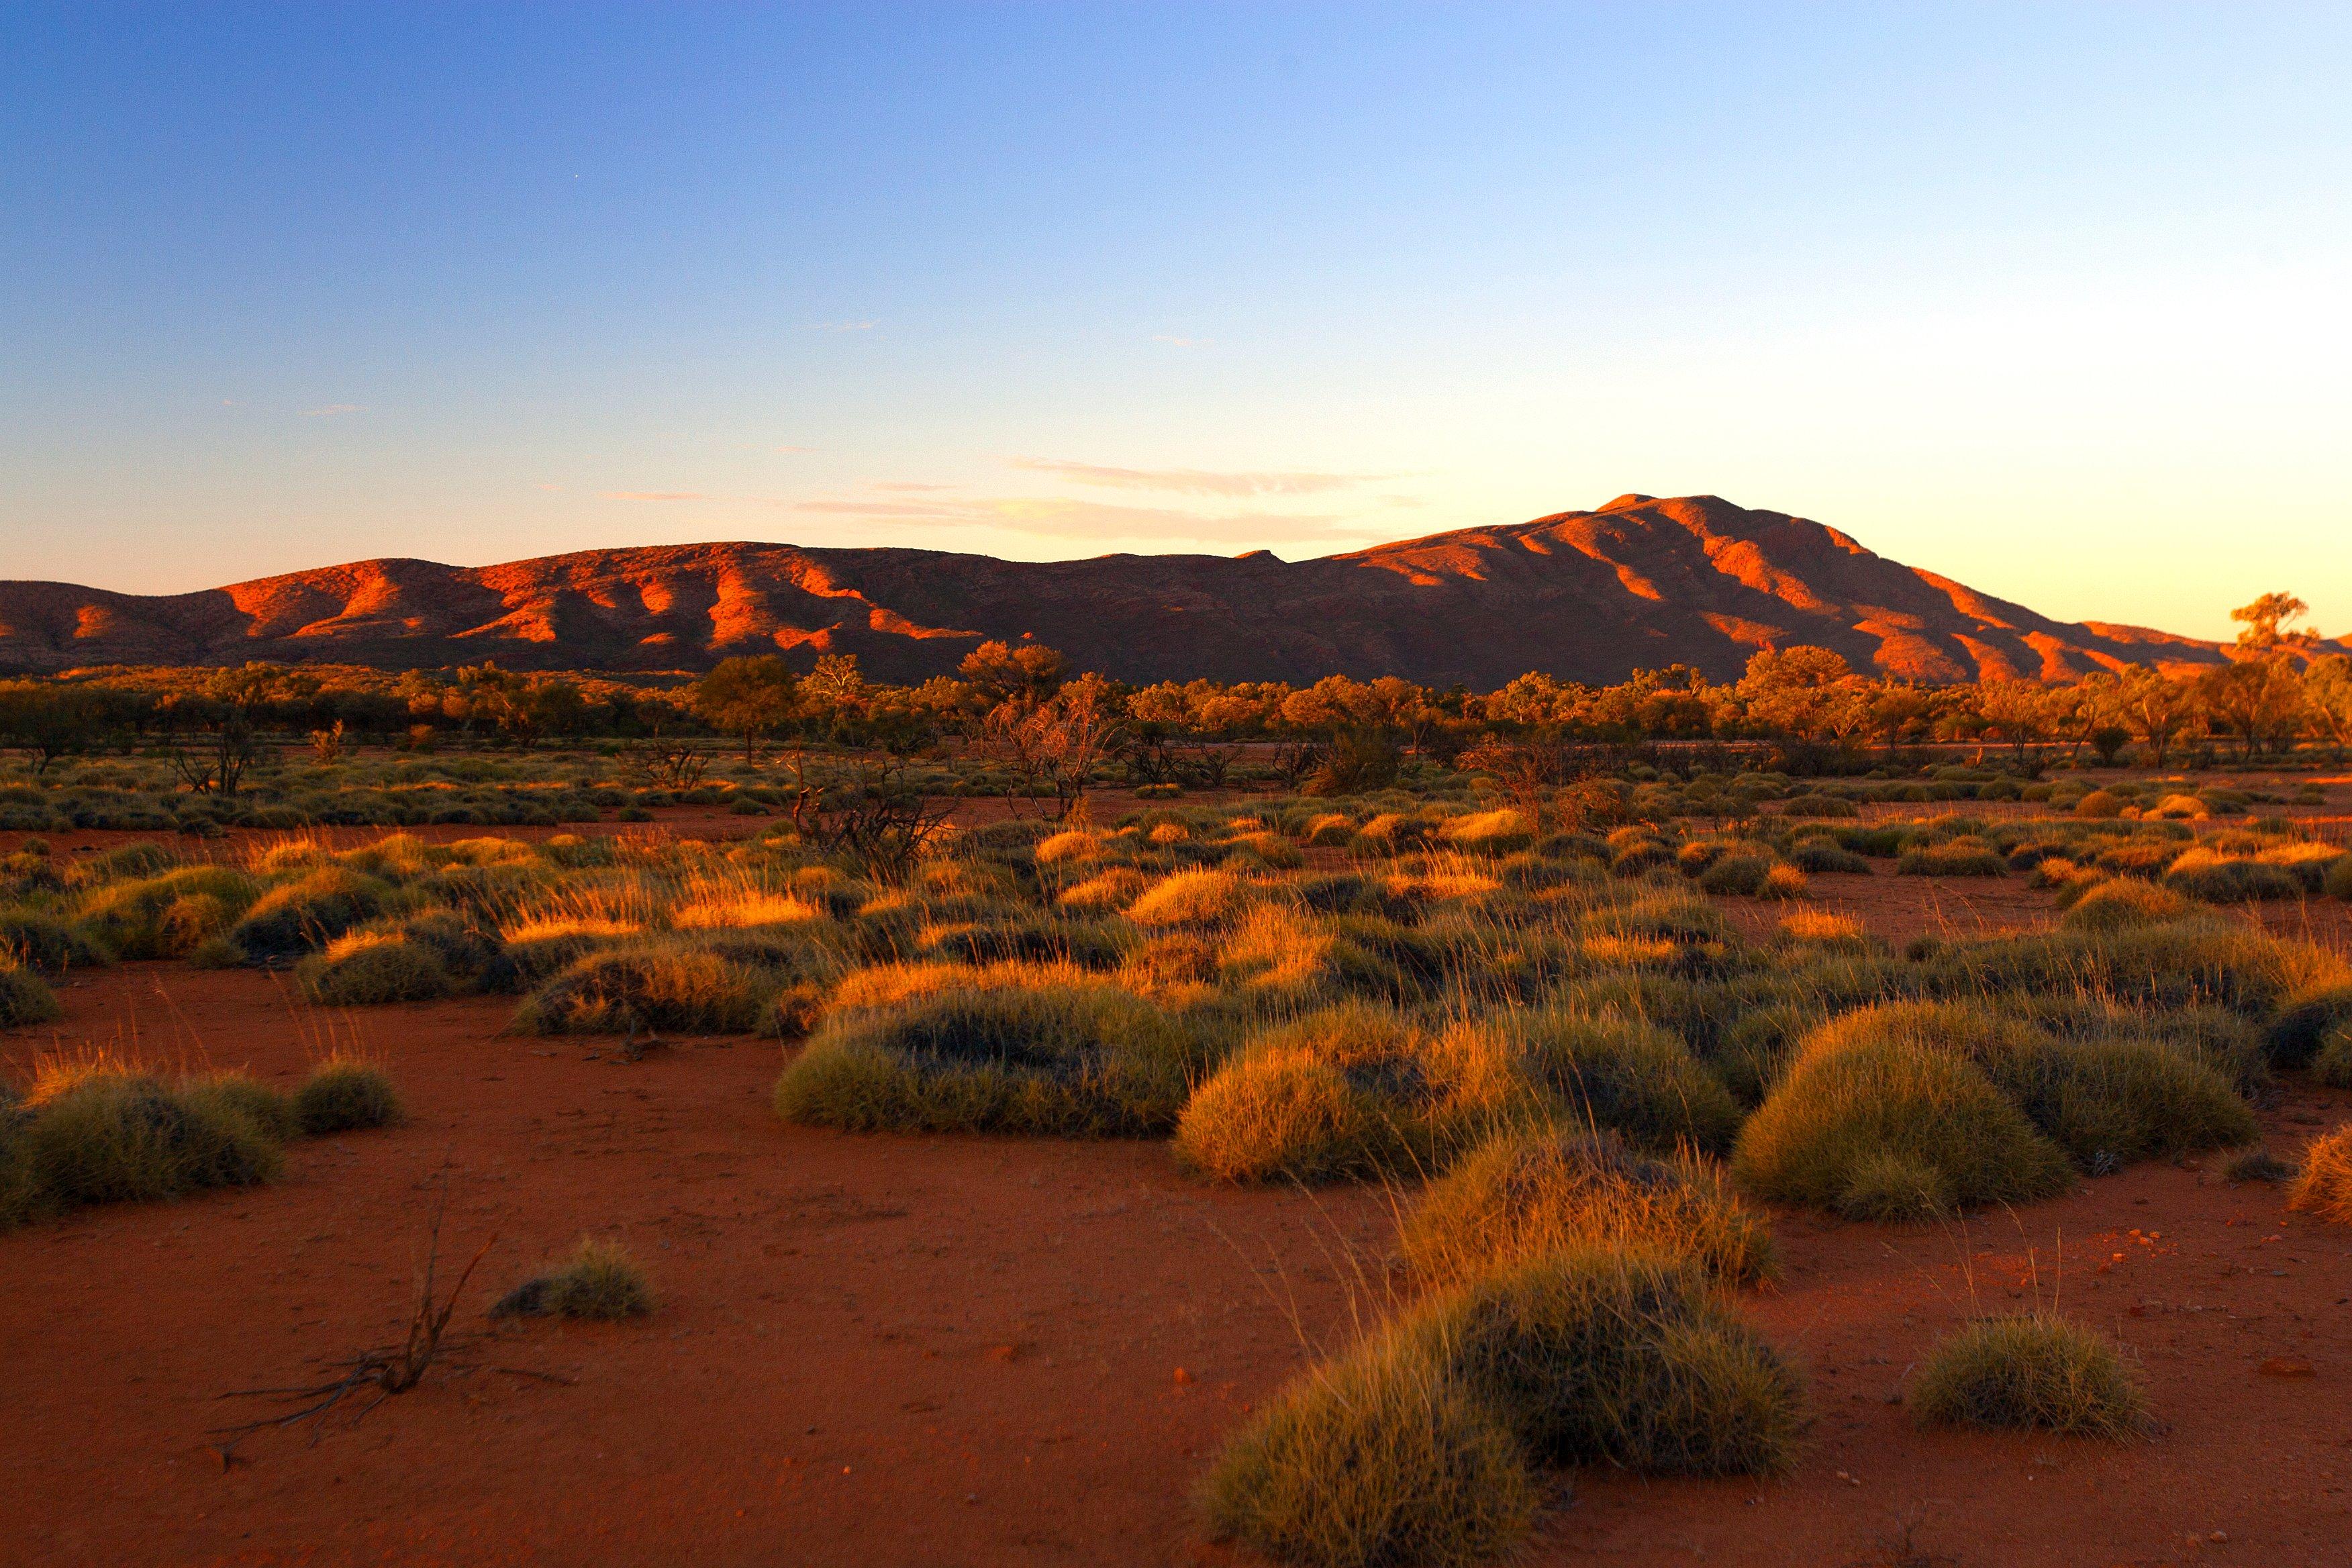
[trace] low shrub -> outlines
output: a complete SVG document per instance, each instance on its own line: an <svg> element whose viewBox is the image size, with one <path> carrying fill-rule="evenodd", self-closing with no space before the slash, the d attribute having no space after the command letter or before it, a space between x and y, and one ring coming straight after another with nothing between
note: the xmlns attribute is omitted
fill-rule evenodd
<svg viewBox="0 0 2352 1568"><path fill-rule="evenodd" d="M651 1312L656 1300L645 1271L621 1244L584 1237L570 1258L557 1269L528 1279L509 1291L489 1309L491 1317L553 1316L593 1321L617 1321Z"/></svg>
<svg viewBox="0 0 2352 1568"><path fill-rule="evenodd" d="M63 1010L54 992L36 973L11 961L0 960L0 1028L17 1028L52 1022L63 1016Z"/></svg>
<svg viewBox="0 0 2352 1568"><path fill-rule="evenodd" d="M2074 898L2060 923L2069 930L2105 931L2170 921L2189 913L2191 906L2188 899L2169 889L2126 876L2093 882Z"/></svg>
<svg viewBox="0 0 2352 1568"><path fill-rule="evenodd" d="M1201 1488L1199 1504L1213 1534L1301 1568L1464 1568L1505 1555L1525 1540L1540 1504L1540 1489L1507 1426L1432 1356L1403 1342L1381 1342L1292 1382L1225 1444Z"/></svg>
<svg viewBox="0 0 2352 1568"><path fill-rule="evenodd" d="M1570 1119L1617 1131L1637 1146L1667 1152L1684 1144L1715 1153L1728 1148L1741 1121L1740 1110L1723 1081L1698 1061L1680 1039L1652 1025L1610 1014L1589 1015L1557 1008L1502 1015L1497 1021L1525 1053L1530 1075L1568 1104Z"/></svg>
<svg viewBox="0 0 2352 1568"><path fill-rule="evenodd" d="M2187 897L2212 903L2241 902L2301 897L2305 890L2303 881L2290 869L2252 858L2224 856L2201 847L2183 852L2163 874L2163 886Z"/></svg>
<svg viewBox="0 0 2352 1568"><path fill-rule="evenodd" d="M316 949L381 912L389 889L382 881L335 863L315 868L297 881L276 888L255 901L226 934L244 953L255 959L292 957Z"/></svg>
<svg viewBox="0 0 2352 1568"><path fill-rule="evenodd" d="M1444 1368L1510 1426L1530 1457L1549 1465L1602 1463L1657 1475L1776 1474L1789 1468L1804 1414L1801 1384L1780 1357L1720 1306L1704 1272L1685 1258L1611 1248L1581 1247L1538 1258L1425 1302L1390 1331L1393 1340Z"/></svg>
<svg viewBox="0 0 2352 1568"><path fill-rule="evenodd" d="M78 925L36 909L0 909L0 963L12 962L23 967L53 975L77 968L99 968L113 961L112 952L93 939Z"/></svg>
<svg viewBox="0 0 2352 1568"><path fill-rule="evenodd" d="M290 1098L260 1083L241 1071L205 1076L182 1084L177 1092L208 1107L245 1118L272 1141L282 1142L299 1135L303 1129Z"/></svg>
<svg viewBox="0 0 2352 1568"><path fill-rule="evenodd" d="M1937 844L1918 845L1904 849L1897 858L1897 875L1940 877L1998 877L2007 875L2011 868L2006 858L1979 838L1961 837Z"/></svg>
<svg viewBox="0 0 2352 1568"><path fill-rule="evenodd" d="M1714 1163L1687 1158L1656 1159L1633 1152L1616 1136L1551 1129L1497 1136L1423 1190L1400 1227L1399 1247L1405 1264L1419 1279L1438 1283L1457 1281L1552 1252L1585 1246L1632 1246L1692 1257L1715 1278L1742 1285L1770 1278L1776 1265L1769 1225L1728 1191Z"/></svg>
<svg viewBox="0 0 2352 1568"><path fill-rule="evenodd" d="M349 1057L331 1057L318 1064L292 1098L292 1109L301 1132L313 1136L392 1125L404 1119L403 1105L388 1076L374 1065Z"/></svg>
<svg viewBox="0 0 2352 1568"><path fill-rule="evenodd" d="M674 939L587 953L543 984L518 1010L516 1026L541 1034L658 1031L719 1033L750 1031L757 1025L772 984L749 964L734 962L698 942Z"/></svg>
<svg viewBox="0 0 2352 1568"><path fill-rule="evenodd" d="M1203 1063L1186 1031L1153 1004L1108 984L1036 983L986 989L950 983L875 1007L838 1008L828 1014L775 1086L774 1109L784 1121L859 1131L994 1131L1071 1137L1160 1134L1172 1129Z"/></svg>
<svg viewBox="0 0 2352 1568"><path fill-rule="evenodd" d="M2291 1192L2289 1206L2332 1223L2352 1225L2352 1124L2343 1125L2310 1142L2305 1152L2300 1173Z"/></svg>
<svg viewBox="0 0 2352 1568"><path fill-rule="evenodd" d="M2143 1436L2153 1427L2144 1395L2116 1347L2100 1334L2054 1315L2039 1313L1990 1319L1969 1326L1940 1342L1930 1353L1910 1394L1910 1405L1921 1423L2040 1430L2114 1439Z"/></svg>
<svg viewBox="0 0 2352 1568"><path fill-rule="evenodd" d="M173 1086L152 1076L107 1069L81 1075L31 1105L16 1135L25 1170L23 1207L32 1213L111 1202L161 1199L216 1186L252 1184L274 1179L283 1164L278 1141L234 1089L221 1086Z"/></svg>
<svg viewBox="0 0 2352 1568"><path fill-rule="evenodd" d="M451 994L457 987L445 964L434 949L388 934L357 933L335 939L323 952L307 956L296 966L296 984L307 1000L320 1005L335 1007L383 1005L435 999Z"/></svg>
<svg viewBox="0 0 2352 1568"><path fill-rule="evenodd" d="M2065 1156L2004 1098L1981 1068L1958 1053L1899 1040L1872 1040L1825 1049L1804 1047L1799 1058L1741 1130L1732 1168L1742 1187L1765 1197L1832 1209L1883 1180L1888 1156L1941 1180L1933 1190L1958 1205L2029 1201L2062 1192L2074 1179Z"/></svg>

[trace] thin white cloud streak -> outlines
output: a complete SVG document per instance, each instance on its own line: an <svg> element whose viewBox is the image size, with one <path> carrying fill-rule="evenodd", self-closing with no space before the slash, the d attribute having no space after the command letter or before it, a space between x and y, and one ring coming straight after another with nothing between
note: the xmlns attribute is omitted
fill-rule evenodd
<svg viewBox="0 0 2352 1568"><path fill-rule="evenodd" d="M347 404L333 404L302 411L302 417L316 418L334 417L362 411L362 405Z"/></svg>
<svg viewBox="0 0 2352 1568"><path fill-rule="evenodd" d="M1320 494L1381 481L1396 476L1304 471L1219 471L1187 468L1142 469L1055 459L1016 457L1004 459L1013 468L1051 475L1073 483L1104 488L1231 497Z"/></svg>
<svg viewBox="0 0 2352 1568"><path fill-rule="evenodd" d="M1032 536L1066 539L1265 544L1268 542L1354 541L1369 537L1367 531L1337 516L1244 511L1210 515L1172 509L1137 507L1058 498L1001 498L978 500L905 501L822 500L793 503L800 512L908 525L992 528Z"/></svg>

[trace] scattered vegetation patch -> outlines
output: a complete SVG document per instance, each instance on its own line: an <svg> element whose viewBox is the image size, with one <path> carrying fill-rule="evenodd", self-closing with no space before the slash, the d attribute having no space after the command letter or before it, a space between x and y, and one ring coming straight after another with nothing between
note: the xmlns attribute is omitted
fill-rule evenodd
<svg viewBox="0 0 2352 1568"><path fill-rule="evenodd" d="M2352 1124L2347 1124L2313 1140L2305 1151L2300 1173L2291 1192L2289 1206L2335 1224L2352 1225Z"/></svg>
<svg viewBox="0 0 2352 1568"><path fill-rule="evenodd" d="M2047 1313L1995 1318L1971 1325L1940 1342L1922 1367L1909 1396L1914 1414L1924 1424L2046 1430L2067 1435L2118 1439L2146 1436L2153 1427L2144 1394L2119 1351L2109 1340L2080 1325Z"/></svg>
<svg viewBox="0 0 2352 1568"><path fill-rule="evenodd" d="M491 1317L551 1316L593 1321L618 1321L649 1314L656 1300L646 1274L625 1247L616 1242L584 1237L570 1258L557 1268L522 1282L499 1300L490 1310Z"/></svg>
<svg viewBox="0 0 2352 1568"><path fill-rule="evenodd" d="M1771 1277L1776 1265L1769 1225L1731 1193L1713 1163L1685 1157L1656 1158L1632 1152L1617 1136L1553 1129L1501 1136L1465 1157L1450 1173L1430 1184L1406 1215L1399 1237L1400 1256L1417 1278L1440 1284L1462 1280L1552 1253L1600 1246L1633 1247L1695 1258L1710 1276L1730 1284L1748 1285Z"/></svg>
<svg viewBox="0 0 2352 1568"><path fill-rule="evenodd" d="M319 1062L292 1098L292 1109L301 1132L314 1136L393 1125L405 1119L404 1107L388 1076L377 1066L354 1058L338 1056Z"/></svg>

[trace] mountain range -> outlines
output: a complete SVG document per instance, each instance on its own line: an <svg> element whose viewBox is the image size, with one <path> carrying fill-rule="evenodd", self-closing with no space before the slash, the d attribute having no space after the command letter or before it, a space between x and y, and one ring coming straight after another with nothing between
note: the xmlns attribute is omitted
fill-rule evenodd
<svg viewBox="0 0 2352 1568"><path fill-rule="evenodd" d="M698 670L732 654L780 651L803 668L823 653L855 653L869 678L908 682L947 672L983 639L1039 642L1122 679L1312 680L1334 673L1491 689L1531 669L1594 683L1677 662L1729 679L1759 647L1808 644L1836 649L1858 669L1935 683L2010 675L2061 679L2127 665L2196 666L2221 662L2221 645L2108 622L2065 623L1873 552L1838 529L1713 498L1626 495L1594 510L1561 512L1516 525L1471 528L1297 563L1257 550L1237 557L1120 554L1042 563L936 551L732 542L589 551L475 568L397 558L363 561L178 595L144 596L46 582L0 581L0 669L43 672L106 664L218 665L255 660L432 668L493 659L507 668L613 671Z"/></svg>

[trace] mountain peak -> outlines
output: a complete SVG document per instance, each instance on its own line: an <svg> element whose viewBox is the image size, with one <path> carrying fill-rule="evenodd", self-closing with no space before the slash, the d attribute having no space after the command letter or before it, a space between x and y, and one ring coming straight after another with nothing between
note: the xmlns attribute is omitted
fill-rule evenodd
<svg viewBox="0 0 2352 1568"><path fill-rule="evenodd" d="M1259 549L1234 557L1124 555L1039 563L910 549L826 549L745 542L592 551L468 569L404 558L364 561L180 595L147 597L48 583L0 583L0 668L43 671L110 663L215 665L257 660L436 668L492 658L509 668L623 670L699 668L735 653L781 652L804 666L824 653L855 653L875 679L909 681L949 671L979 642L1033 634L1084 667L1128 679L1312 679L1336 673L1493 689L1530 669L1595 683L1679 661L1728 679L1761 647L1809 643L1836 649L1857 668L1931 682L2009 675L2061 679L2132 664L2210 664L2225 657L2217 645L2106 623L2066 624L1875 554L1842 531L1789 514L1744 509L1717 497L1627 494L1593 511L1567 511L1514 525L1474 527L1293 563Z"/></svg>

